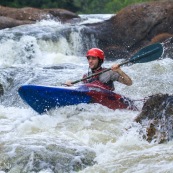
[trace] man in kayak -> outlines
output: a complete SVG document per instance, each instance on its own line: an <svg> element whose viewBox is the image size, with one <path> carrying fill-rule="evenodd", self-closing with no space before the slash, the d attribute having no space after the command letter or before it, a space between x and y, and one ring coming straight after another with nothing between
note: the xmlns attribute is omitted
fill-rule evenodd
<svg viewBox="0 0 173 173"><path fill-rule="evenodd" d="M93 83L98 85L104 88L112 91L115 89L114 86L113 82L116 81L117 81L124 84L129 86L132 85L132 81L130 77L124 72L123 72L118 64L114 64L113 66L112 64L111 70L110 70L99 75L97 75L83 81L85 83ZM95 48L91 48L93 49L88 50L86 56L87 57L90 71L88 73L84 74L83 78L85 78L93 74L106 70L106 68L103 68L102 65L104 61L105 58L104 53L101 49ZM70 81L69 81L65 83L67 86L71 86L72 85Z"/></svg>

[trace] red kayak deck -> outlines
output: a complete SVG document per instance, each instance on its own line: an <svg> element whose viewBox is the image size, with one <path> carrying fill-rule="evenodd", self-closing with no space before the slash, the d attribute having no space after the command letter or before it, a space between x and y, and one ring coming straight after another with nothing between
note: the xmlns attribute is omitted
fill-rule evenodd
<svg viewBox="0 0 173 173"><path fill-rule="evenodd" d="M92 97L92 102L94 103L98 103L103 105L109 108L114 110L117 109L125 109L134 110L138 110L133 101L126 97L119 94L113 92L109 90L104 89L104 88L99 86L95 84L87 84L85 85L89 88L89 92L87 94Z"/></svg>

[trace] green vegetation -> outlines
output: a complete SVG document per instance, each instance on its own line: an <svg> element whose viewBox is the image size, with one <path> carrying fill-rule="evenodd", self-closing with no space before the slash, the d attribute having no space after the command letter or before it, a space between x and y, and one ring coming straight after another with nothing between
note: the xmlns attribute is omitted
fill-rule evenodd
<svg viewBox="0 0 173 173"><path fill-rule="evenodd" d="M45 8L61 8L66 9L79 14L104 14L115 13L121 9L127 6L132 4L146 2L152 0L60 0L62 1L58 0L0 0L0 5L4 6L20 8L22 7L26 7Z"/></svg>

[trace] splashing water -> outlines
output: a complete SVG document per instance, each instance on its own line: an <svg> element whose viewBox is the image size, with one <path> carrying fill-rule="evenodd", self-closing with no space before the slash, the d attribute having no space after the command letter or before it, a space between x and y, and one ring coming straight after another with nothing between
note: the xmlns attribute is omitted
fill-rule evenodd
<svg viewBox="0 0 173 173"><path fill-rule="evenodd" d="M103 106L96 104L82 104L75 106L69 106L52 110L47 114L39 115L26 105L19 97L17 91L20 85L25 84L59 85L68 80L75 80L81 78L83 73L88 70L87 62L85 56L85 51L89 44L97 46L97 40L91 37L89 40L81 37L81 32L82 25L75 26L64 25L58 22L52 21L42 21L33 25L29 25L17 27L10 29L1 30L0 35L0 80L4 87L5 93L1 96L0 113L0 171L23 172L42 172L50 173L59 171L88 173L103 172L129 173L133 172L147 173L151 172L166 173L171 173L173 167L172 162L173 156L172 145L172 141L165 144L161 144L149 143L145 141L140 133L142 127L138 124L134 122L134 118L140 113L138 111L120 110L111 110ZM150 95L161 93L173 94L172 85L173 87L173 61L168 57L161 60L151 62L143 64L136 64L126 67L121 68L130 75L133 80L133 85L129 87L115 82L116 92L129 97L135 100L139 100ZM114 62L109 61L104 64L105 67L110 67ZM142 107L142 102L137 106ZM118 63L122 60L117 60Z"/></svg>

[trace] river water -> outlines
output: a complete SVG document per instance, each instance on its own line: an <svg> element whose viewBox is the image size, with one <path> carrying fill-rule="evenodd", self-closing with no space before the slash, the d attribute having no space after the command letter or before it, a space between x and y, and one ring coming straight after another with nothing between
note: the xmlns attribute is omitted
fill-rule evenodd
<svg viewBox="0 0 173 173"><path fill-rule="evenodd" d="M84 104L56 109L42 115L36 113L21 100L17 92L18 88L24 84L37 84L44 85L59 86L67 80L79 80L88 69L85 53L88 48L97 46L97 41L92 35L89 37L82 36L81 30L85 27L81 24L102 21L109 18L112 15L82 15L83 21L77 24L62 24L56 21L45 20L32 25L21 26L10 29L0 30L0 82L4 88L4 94L0 99L0 173L8 172L12 173L27 172L37 172L41 173L64 172L97 173L169 173L173 172L173 141L163 144L158 144L153 142L149 143L142 138L142 127L138 124L134 122L134 119L141 111L117 110L112 110L98 104ZM163 59L147 63L130 65L121 68L130 75L133 80L133 85L129 87L115 82L116 92L126 96L136 101L138 108L141 109L143 104L143 99L151 95L159 93L164 93L173 94L173 61L168 57L163 57ZM103 67L110 67L114 62L118 63L124 60L118 60L116 61L106 61Z"/></svg>

